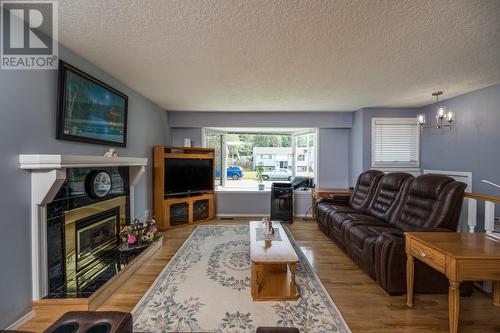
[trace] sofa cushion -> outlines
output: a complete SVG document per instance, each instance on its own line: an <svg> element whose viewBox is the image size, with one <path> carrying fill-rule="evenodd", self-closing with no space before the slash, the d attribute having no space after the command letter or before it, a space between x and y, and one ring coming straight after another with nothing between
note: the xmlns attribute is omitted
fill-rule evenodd
<svg viewBox="0 0 500 333"><path fill-rule="evenodd" d="M367 207L366 211L368 214L386 222L390 220L391 215L397 206L397 204L405 192L405 188L409 185L411 179L413 179L413 176L407 173L396 172L387 174L382 177L379 182L374 195Z"/></svg>
<svg viewBox="0 0 500 333"><path fill-rule="evenodd" d="M356 210L349 207L342 207L338 209L330 211L323 219L322 221L318 220L318 224L326 223L327 231L328 236L334 240L341 248L345 247L343 235L340 230L340 228L343 222L352 218L351 214L357 213Z"/></svg>
<svg viewBox="0 0 500 333"><path fill-rule="evenodd" d="M353 212L337 212L331 215L329 219L329 234L330 238L334 239L345 247L346 237L346 230L348 230L349 226L353 224L381 224L386 225L386 223L373 217L355 211Z"/></svg>
<svg viewBox="0 0 500 333"><path fill-rule="evenodd" d="M363 224L365 225L354 225L350 228L348 233L346 235L348 238L345 240L351 242L359 248L363 248L366 238L376 238L380 236L384 232L389 232L400 233L400 231L396 228L387 224L385 225Z"/></svg>
<svg viewBox="0 0 500 333"><path fill-rule="evenodd" d="M384 223L384 222L374 217L361 213L354 211L349 212L335 212L330 219L330 227L336 230L341 231L343 224L348 222L371 223Z"/></svg>
<svg viewBox="0 0 500 333"><path fill-rule="evenodd" d="M346 221L342 224L341 228L342 238L348 242L349 242L349 238L348 234L350 233L350 229L356 226L390 226L390 225L383 221L372 217L371 218L362 220L355 219Z"/></svg>
<svg viewBox="0 0 500 333"><path fill-rule="evenodd" d="M383 172L376 170L368 170L359 176L355 187L351 196L349 200L349 206L360 211L364 211L367 205L370 201L381 177L383 176Z"/></svg>
<svg viewBox="0 0 500 333"><path fill-rule="evenodd" d="M334 212L338 210L345 210L343 209L353 210L349 206L325 202L317 205L316 211L317 217L318 219L322 219L332 212Z"/></svg>

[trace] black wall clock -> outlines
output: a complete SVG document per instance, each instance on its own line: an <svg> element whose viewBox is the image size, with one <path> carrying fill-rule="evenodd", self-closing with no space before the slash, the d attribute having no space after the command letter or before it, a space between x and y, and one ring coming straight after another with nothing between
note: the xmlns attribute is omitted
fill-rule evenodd
<svg viewBox="0 0 500 333"><path fill-rule="evenodd" d="M111 176L107 171L101 170L97 170L90 172L87 176L85 181L85 185L86 191L88 195L94 198L103 198L108 195L111 190L112 186Z"/></svg>

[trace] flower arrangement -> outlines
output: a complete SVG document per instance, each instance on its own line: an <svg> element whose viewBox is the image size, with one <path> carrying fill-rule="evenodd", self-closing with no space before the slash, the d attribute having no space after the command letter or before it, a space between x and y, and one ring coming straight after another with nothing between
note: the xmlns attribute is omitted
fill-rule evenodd
<svg viewBox="0 0 500 333"><path fill-rule="evenodd" d="M155 220L148 214L144 214L147 215L143 218L137 218L133 220L130 224L124 227L120 233L123 243L125 243L130 247L139 246L147 244L152 242L156 240L160 237L160 233L155 225Z"/></svg>

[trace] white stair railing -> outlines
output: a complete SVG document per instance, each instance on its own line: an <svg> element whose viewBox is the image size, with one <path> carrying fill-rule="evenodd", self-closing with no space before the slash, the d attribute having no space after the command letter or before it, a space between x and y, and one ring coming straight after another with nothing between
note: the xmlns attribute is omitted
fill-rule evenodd
<svg viewBox="0 0 500 333"><path fill-rule="evenodd" d="M484 201L484 228L486 232L490 235L495 236L495 204L500 202L500 197L471 193L466 192L465 197L467 199L468 213L468 222L469 232L472 233L476 232L477 222L477 201L479 200Z"/></svg>

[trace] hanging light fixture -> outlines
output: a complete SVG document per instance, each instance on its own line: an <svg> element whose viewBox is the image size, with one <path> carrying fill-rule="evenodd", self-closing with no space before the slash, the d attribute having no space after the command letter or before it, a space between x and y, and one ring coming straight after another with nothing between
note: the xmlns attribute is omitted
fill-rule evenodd
<svg viewBox="0 0 500 333"><path fill-rule="evenodd" d="M448 127L451 129L454 120L454 115L452 111L446 109L446 106L439 104L439 96L443 95L443 91L436 91L431 94L436 97L436 121L432 125L428 126L424 126L426 122L425 114L417 114L417 123L423 128L434 128L438 129Z"/></svg>

